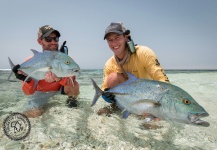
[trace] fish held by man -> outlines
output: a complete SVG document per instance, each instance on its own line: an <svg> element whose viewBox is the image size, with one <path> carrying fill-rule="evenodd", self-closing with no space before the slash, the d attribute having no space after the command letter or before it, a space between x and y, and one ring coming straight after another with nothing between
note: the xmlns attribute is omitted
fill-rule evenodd
<svg viewBox="0 0 217 150"><path fill-rule="evenodd" d="M210 116L209 115L202 106L199 105L187 92L180 88L172 84L167 83L158 81L143 79L137 79L133 74L128 73L128 80L106 91L102 91L98 86L93 79L91 79L96 92L92 102L92 107L96 103L100 96L104 94L108 95L110 94L114 96L114 101L123 112L123 118L127 118L131 113L139 115L144 115L146 112L156 117L166 120L193 125L208 127L210 124L207 122L200 119L204 117Z"/></svg>
<svg viewBox="0 0 217 150"><path fill-rule="evenodd" d="M80 70L79 65L70 57L67 54L59 52L60 51L49 51L45 50L44 52L39 52L35 50L31 49L34 55L32 58L21 64L20 63L20 68L17 70L20 70L26 74L28 75L25 80L24 83L30 76L34 81L35 79L35 85L36 85L38 81L44 79L45 75L48 71L50 71L56 75L58 77L69 77L78 74ZM12 69L15 66L9 57L8 58ZM9 81L12 73L13 72L11 72L8 78Z"/></svg>

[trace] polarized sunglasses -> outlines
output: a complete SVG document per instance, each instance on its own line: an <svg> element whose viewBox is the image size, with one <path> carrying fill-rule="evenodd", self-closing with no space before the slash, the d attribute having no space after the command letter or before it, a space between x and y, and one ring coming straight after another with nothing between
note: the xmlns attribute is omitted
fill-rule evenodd
<svg viewBox="0 0 217 150"><path fill-rule="evenodd" d="M47 42L51 42L53 39L56 43L57 42L59 41L59 37L44 37L45 41Z"/></svg>

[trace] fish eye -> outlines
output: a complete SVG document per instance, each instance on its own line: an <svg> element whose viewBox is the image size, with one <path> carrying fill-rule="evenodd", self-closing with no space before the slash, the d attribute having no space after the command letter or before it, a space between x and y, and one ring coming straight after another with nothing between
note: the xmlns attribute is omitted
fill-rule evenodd
<svg viewBox="0 0 217 150"><path fill-rule="evenodd" d="M66 61L65 64L68 64L66 65L70 64L70 61Z"/></svg>
<svg viewBox="0 0 217 150"><path fill-rule="evenodd" d="M182 101L183 103L188 105L191 104L191 101L186 99L182 99Z"/></svg>
<svg viewBox="0 0 217 150"><path fill-rule="evenodd" d="M78 72L80 71L76 69L74 72Z"/></svg>

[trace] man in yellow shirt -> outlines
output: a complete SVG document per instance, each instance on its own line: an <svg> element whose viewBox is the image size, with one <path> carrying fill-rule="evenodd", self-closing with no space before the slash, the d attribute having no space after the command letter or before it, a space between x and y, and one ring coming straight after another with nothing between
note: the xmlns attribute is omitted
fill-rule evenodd
<svg viewBox="0 0 217 150"><path fill-rule="evenodd" d="M113 52L114 54L106 63L104 67L104 74L102 86L102 90L107 90L105 89L111 88L127 80L128 78L126 73L128 72L132 74L138 78L143 78L165 82L169 82L169 80L161 66L156 55L149 47L137 45L135 47L131 39L129 30L126 30L122 23L112 23L106 28L105 32L104 39L106 39L109 47ZM111 108L105 107L98 111L98 115L105 113L112 113ZM105 95L102 96L107 102L112 103L112 98ZM111 106L115 106L113 103Z"/></svg>

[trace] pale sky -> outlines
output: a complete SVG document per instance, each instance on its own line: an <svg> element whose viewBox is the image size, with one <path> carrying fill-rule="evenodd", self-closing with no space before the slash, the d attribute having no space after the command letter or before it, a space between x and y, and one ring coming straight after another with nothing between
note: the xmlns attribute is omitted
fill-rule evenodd
<svg viewBox="0 0 217 150"><path fill-rule="evenodd" d="M37 32L39 27L47 24L58 30L61 34L60 41L60 46L66 39L69 50L69 54L79 65L81 69L103 69L105 63L113 54L109 48L106 41L103 40L105 29L111 22L123 22L125 27L131 31L132 38L136 44L147 46L153 50L159 59L161 64L164 69L217 69L217 0L38 0L34 1L28 0L0 0L0 29L1 33L0 40L0 49L1 53L0 58L0 69L9 69L10 67L8 60L8 55L15 64L20 64L28 57L32 55L31 49L35 49L42 52L41 47L37 42Z"/></svg>

